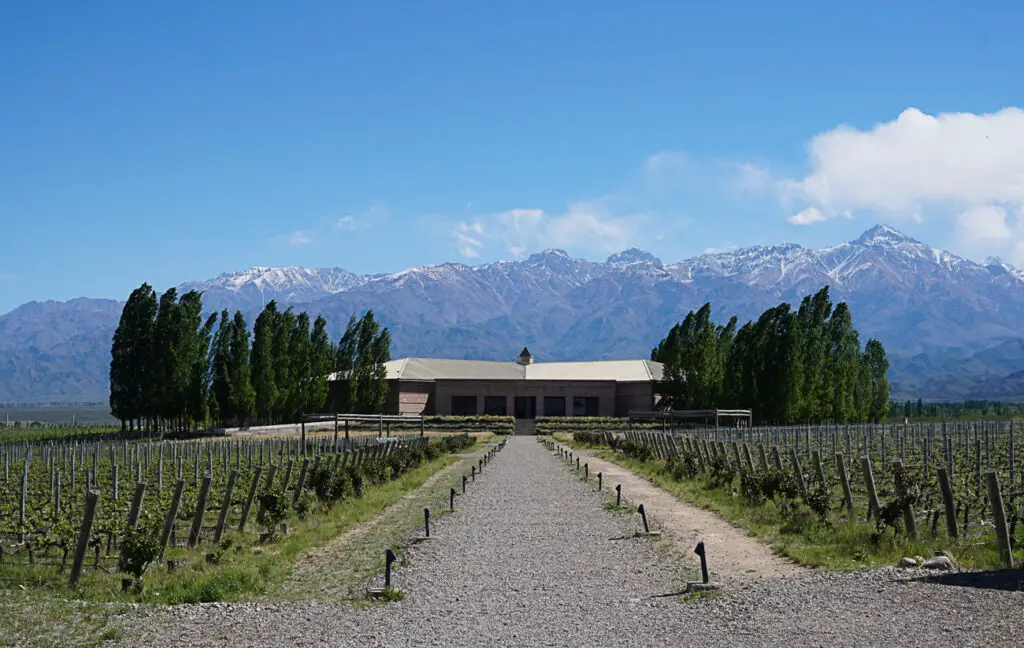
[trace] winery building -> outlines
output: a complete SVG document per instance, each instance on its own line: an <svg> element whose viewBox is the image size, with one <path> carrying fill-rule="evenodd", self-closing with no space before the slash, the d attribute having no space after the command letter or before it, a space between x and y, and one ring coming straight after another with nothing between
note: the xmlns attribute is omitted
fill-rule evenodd
<svg viewBox="0 0 1024 648"><path fill-rule="evenodd" d="M385 413L404 415L514 415L518 419L531 419L541 416L626 416L630 410L652 410L656 407L658 385L662 378L662 364L647 360L628 360L581 362L536 362L525 347L515 362L414 358L404 358L385 363L389 390ZM331 376L337 385L338 376Z"/></svg>

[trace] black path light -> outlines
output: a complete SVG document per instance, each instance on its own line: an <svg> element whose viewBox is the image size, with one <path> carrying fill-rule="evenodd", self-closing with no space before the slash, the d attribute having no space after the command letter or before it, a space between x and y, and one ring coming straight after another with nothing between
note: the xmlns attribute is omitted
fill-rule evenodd
<svg viewBox="0 0 1024 648"><path fill-rule="evenodd" d="M644 505L640 504L637 509L637 511L641 516L643 524L644 530L643 532L636 532L634 535L638 537L660 536L662 532L656 531L651 531L649 525Z"/></svg>
<svg viewBox="0 0 1024 648"><path fill-rule="evenodd" d="M372 588L368 589L368 596L375 598L383 598L392 592L392 565L397 559L396 555L389 547L385 552L385 563L384 584L384 588Z"/></svg>
<svg viewBox="0 0 1024 648"><path fill-rule="evenodd" d="M467 478L464 474L462 477L462 493L465 494L466 490Z"/></svg>
<svg viewBox="0 0 1024 648"><path fill-rule="evenodd" d="M430 539L430 521L431 513L429 508L424 508L425 528L425 537Z"/></svg>
<svg viewBox="0 0 1024 648"><path fill-rule="evenodd" d="M621 506L621 488L622 488L621 484L617 484L615 488L617 494L616 497L616 506Z"/></svg>
<svg viewBox="0 0 1024 648"><path fill-rule="evenodd" d="M699 556L701 564L702 581L704 585L709 583L709 577L707 565L705 546L703 540L700 540L696 546L695 553Z"/></svg>
<svg viewBox="0 0 1024 648"><path fill-rule="evenodd" d="M587 481L589 480L589 464L585 462L584 467L584 480Z"/></svg>
<svg viewBox="0 0 1024 648"><path fill-rule="evenodd" d="M598 484L598 490L601 491L602 489L603 473L599 472L597 476Z"/></svg>
<svg viewBox="0 0 1024 648"><path fill-rule="evenodd" d="M386 550L385 584L385 588L391 588L392 564L397 559L396 555L390 548Z"/></svg>
<svg viewBox="0 0 1024 648"><path fill-rule="evenodd" d="M687 584L686 592L705 592L719 589L719 584L710 581L707 564L705 542L702 540L697 543L694 552L699 556L701 564L701 570L702 582L689 581Z"/></svg>
<svg viewBox="0 0 1024 648"><path fill-rule="evenodd" d="M579 471L580 467L580 459L577 455L575 462L576 460L576 470Z"/></svg>
<svg viewBox="0 0 1024 648"><path fill-rule="evenodd" d="M454 502L456 494L455 488L451 488L450 491L450 510L454 512Z"/></svg>

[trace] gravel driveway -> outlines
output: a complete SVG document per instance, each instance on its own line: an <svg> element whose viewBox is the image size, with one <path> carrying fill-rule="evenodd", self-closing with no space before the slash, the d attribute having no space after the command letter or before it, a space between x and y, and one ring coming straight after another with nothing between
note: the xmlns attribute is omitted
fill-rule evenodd
<svg viewBox="0 0 1024 648"><path fill-rule="evenodd" d="M515 437L456 502L457 513L434 520L431 539L404 552L408 563L395 573L394 584L406 593L403 601L383 606L359 607L348 604L215 604L169 608L137 608L126 621L138 633L130 642L150 646L491 646L787 646L1017 646L1024 635L1024 592L910 582L893 570L841 575L806 574L731 588L715 599L693 601L656 595L677 592L693 573L666 549L671 543L629 535L639 524L635 516L614 515L602 509L603 499L533 438Z"/></svg>

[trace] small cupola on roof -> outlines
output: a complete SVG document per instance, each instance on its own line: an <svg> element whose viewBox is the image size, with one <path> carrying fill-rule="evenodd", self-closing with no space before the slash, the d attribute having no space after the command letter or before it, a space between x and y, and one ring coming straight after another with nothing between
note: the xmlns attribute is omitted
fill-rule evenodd
<svg viewBox="0 0 1024 648"><path fill-rule="evenodd" d="M524 366L529 365L533 363L533 357L529 351L527 347L524 347L517 359L517 363Z"/></svg>

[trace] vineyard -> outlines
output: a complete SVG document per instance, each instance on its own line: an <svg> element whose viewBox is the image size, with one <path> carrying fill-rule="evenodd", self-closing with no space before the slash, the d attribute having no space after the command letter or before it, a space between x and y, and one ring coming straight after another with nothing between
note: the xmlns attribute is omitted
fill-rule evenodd
<svg viewBox="0 0 1024 648"><path fill-rule="evenodd" d="M467 433L431 439L419 436L366 437L297 439L95 440L80 436L0 443L4 475L0 488L0 581L5 585L87 586L116 589L139 594L155 571L166 586L166 578L190 579L223 563L274 552L275 543L292 532L288 526L316 525L335 508L359 501L369 490L395 480L444 455L468 448L474 442ZM215 588L190 594L194 600L217 600L225 594Z"/></svg>
<svg viewBox="0 0 1024 648"><path fill-rule="evenodd" d="M1017 464L1015 422L999 422L886 425L807 426L703 429L679 431L628 430L624 432L578 431L572 437L577 444L609 448L640 472L678 486L713 509L757 532L772 527L779 545L799 547L795 551L812 563L826 564L830 562L807 545L828 545L829 550L846 549L851 563L898 552L900 548L942 548L955 554L967 567L1008 566L1021 559L1024 548L1024 478Z"/></svg>

